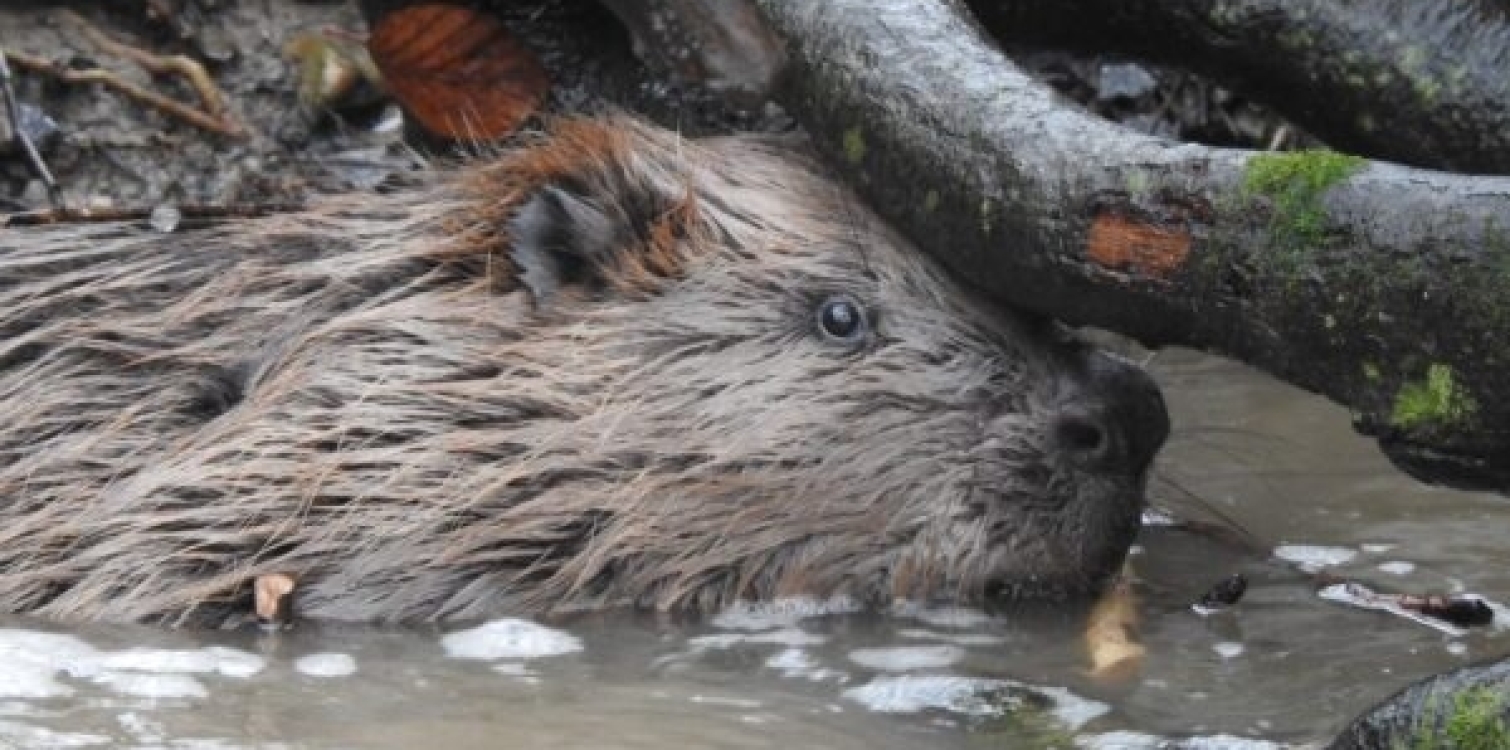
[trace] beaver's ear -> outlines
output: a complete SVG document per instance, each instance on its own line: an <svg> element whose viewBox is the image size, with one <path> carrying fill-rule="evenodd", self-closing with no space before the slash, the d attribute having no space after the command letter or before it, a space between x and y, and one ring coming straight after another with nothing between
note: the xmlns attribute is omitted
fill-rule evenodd
<svg viewBox="0 0 1510 750"><path fill-rule="evenodd" d="M594 184L590 181L564 180L542 186L520 205L509 223L510 252L520 280L540 306L548 303L564 286L579 285L596 292L611 288L623 291L653 292L656 282L680 275L682 241L690 215L690 198L646 180L630 185L621 173L617 184Z"/></svg>
<svg viewBox="0 0 1510 750"><path fill-rule="evenodd" d="M593 268L612 254L615 234L608 212L590 199L548 184L540 189L519 208L510 222L511 254L521 281L539 305L548 302L562 285L585 282Z"/></svg>

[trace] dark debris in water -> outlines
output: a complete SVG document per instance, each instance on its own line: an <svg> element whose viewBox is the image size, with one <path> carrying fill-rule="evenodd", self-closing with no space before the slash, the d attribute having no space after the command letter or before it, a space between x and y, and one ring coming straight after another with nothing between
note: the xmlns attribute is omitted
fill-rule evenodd
<svg viewBox="0 0 1510 750"><path fill-rule="evenodd" d="M1202 614L1208 614L1228 608L1236 604L1243 596L1247 590L1248 582L1245 576L1240 573L1234 573L1213 586L1201 596L1194 606L1196 612Z"/></svg>

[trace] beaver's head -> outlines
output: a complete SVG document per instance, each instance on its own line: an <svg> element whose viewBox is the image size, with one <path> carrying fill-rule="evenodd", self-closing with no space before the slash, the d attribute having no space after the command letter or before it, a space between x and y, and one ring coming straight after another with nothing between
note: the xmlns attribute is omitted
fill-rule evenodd
<svg viewBox="0 0 1510 750"><path fill-rule="evenodd" d="M525 451L497 469L510 478L496 487L505 507L485 524L516 547L533 527L534 569L513 583L540 605L631 600L652 606L706 608L737 598L845 594L873 604L900 598L976 602L995 596L1064 596L1088 591L1118 569L1138 527L1146 472L1169 427L1160 393L1141 369L1076 341L1061 328L994 305L941 271L786 144L747 138L695 142L621 123L569 126L551 141L493 169L478 188L498 196L514 274L532 298L533 333L497 354L508 366L498 382L534 411Z"/></svg>

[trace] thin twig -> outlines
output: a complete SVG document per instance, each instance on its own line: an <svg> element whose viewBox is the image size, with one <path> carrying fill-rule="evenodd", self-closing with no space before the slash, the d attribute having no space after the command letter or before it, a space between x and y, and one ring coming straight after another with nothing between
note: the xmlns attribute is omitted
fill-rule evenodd
<svg viewBox="0 0 1510 750"><path fill-rule="evenodd" d="M4 54L20 68L54 77L68 83L99 83L127 97L206 130L220 134L235 137L245 136L245 131L239 123L223 118L217 118L173 99L141 87L103 69L74 70L40 57L21 52L10 50Z"/></svg>
<svg viewBox="0 0 1510 750"><path fill-rule="evenodd" d="M59 14L66 20L75 25L90 42L108 54L127 59L154 74L174 73L188 81L203 105L205 113L217 119L225 119L226 107L223 96L204 67L196 61L183 55L162 56L113 40L74 11L64 10Z"/></svg>
<svg viewBox="0 0 1510 750"><path fill-rule="evenodd" d="M9 66L6 61L8 52L0 48L0 93L3 97L12 132L12 138L22 149L33 172L44 185L48 193L50 202L55 210L63 210L65 205L62 193L54 178L33 142L23 127L20 118L20 109L14 90Z"/></svg>
<svg viewBox="0 0 1510 750"><path fill-rule="evenodd" d="M0 215L0 227L38 226L71 223L95 223L146 220L150 218L154 208L79 208L75 209L59 208L51 210ZM306 206L296 203L272 203L266 204L204 205L175 205L185 219L210 220L247 218L280 213L288 213L301 210Z"/></svg>

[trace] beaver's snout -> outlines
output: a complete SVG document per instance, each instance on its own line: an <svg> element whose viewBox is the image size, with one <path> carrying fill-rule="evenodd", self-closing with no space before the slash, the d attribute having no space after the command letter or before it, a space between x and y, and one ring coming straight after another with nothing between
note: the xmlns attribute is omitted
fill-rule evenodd
<svg viewBox="0 0 1510 750"><path fill-rule="evenodd" d="M1063 456L1089 469L1135 477L1143 474L1169 434L1169 417L1160 391L1150 376L1141 368L1116 356L1097 351L1087 351L1073 369L1072 385L1061 394L1059 407L1050 427L1051 444Z"/></svg>

